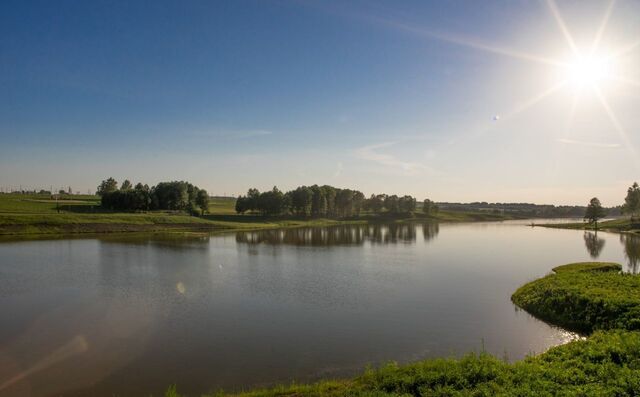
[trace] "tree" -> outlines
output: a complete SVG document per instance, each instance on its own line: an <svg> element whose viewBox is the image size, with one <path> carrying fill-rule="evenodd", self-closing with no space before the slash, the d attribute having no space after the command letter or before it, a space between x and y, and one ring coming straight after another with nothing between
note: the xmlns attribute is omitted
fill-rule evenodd
<svg viewBox="0 0 640 397"><path fill-rule="evenodd" d="M123 180L122 186L121 184L120 190L125 191L131 190L133 187L130 181L128 179L124 181Z"/></svg>
<svg viewBox="0 0 640 397"><path fill-rule="evenodd" d="M587 207L584 218L586 220L590 223L595 223L595 228L597 231L597 221L605 216L605 211L597 197L593 197L590 201L589 205Z"/></svg>
<svg viewBox="0 0 640 397"><path fill-rule="evenodd" d="M246 198L247 198L247 210L251 211L255 211L258 210L258 205L260 194L259 190L254 188L248 190Z"/></svg>
<svg viewBox="0 0 640 397"><path fill-rule="evenodd" d="M387 210L389 213L394 214L398 213L399 209L398 203L399 199L397 195L390 195L392 196L387 196L384 201L384 206Z"/></svg>
<svg viewBox="0 0 640 397"><path fill-rule="evenodd" d="M367 208L376 214L381 212L384 207L384 201L386 196L381 194L377 195L372 194L368 200L367 201Z"/></svg>
<svg viewBox="0 0 640 397"><path fill-rule="evenodd" d="M114 178L111 177L102 181L100 184L97 189L96 194L101 196L106 193L110 193L116 191L118 183L117 182Z"/></svg>
<svg viewBox="0 0 640 397"><path fill-rule="evenodd" d="M209 196L207 191L203 189L199 189L197 192L196 196L195 203L201 210L202 215L203 215L208 211L209 201Z"/></svg>
<svg viewBox="0 0 640 397"><path fill-rule="evenodd" d="M432 216L437 214L439 210L438 206L434 202L429 199L425 199L423 203L423 212L427 215L428 215Z"/></svg>
<svg viewBox="0 0 640 397"><path fill-rule="evenodd" d="M311 205L311 212L312 216L323 216L327 214L327 199L325 194L325 190L317 185L313 185L310 189L311 189L313 195Z"/></svg>
<svg viewBox="0 0 640 397"><path fill-rule="evenodd" d="M623 213L626 213L632 216L636 215L640 210L640 187L637 182L634 182L632 186L627 189L627 195L625 199L625 203L622 209Z"/></svg>
<svg viewBox="0 0 640 397"><path fill-rule="evenodd" d="M240 214L244 213L250 209L249 207L250 203L249 204L250 199L247 197L240 195L237 199L235 205L235 211Z"/></svg>
<svg viewBox="0 0 640 397"><path fill-rule="evenodd" d="M258 200L258 210L264 215L278 215L282 213L286 206L285 196L275 185L271 191L264 192L259 195Z"/></svg>
<svg viewBox="0 0 640 397"><path fill-rule="evenodd" d="M399 198L398 200L398 204L399 212L406 213L410 213L415 211L416 205L416 199L409 195L405 195L405 196Z"/></svg>

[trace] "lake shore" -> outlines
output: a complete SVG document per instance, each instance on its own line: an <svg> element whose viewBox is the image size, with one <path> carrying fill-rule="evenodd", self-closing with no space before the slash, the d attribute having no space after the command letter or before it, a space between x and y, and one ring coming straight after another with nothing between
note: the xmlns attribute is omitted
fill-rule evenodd
<svg viewBox="0 0 640 397"><path fill-rule="evenodd" d="M441 211L432 216L417 212L413 214L398 214L394 215L365 213L358 217L335 219L288 216L263 216L255 214L236 214L234 208L235 201L228 199L214 199L210 201L209 212L202 216L191 216L182 212L153 211L141 213L133 213L105 211L100 208L98 199L94 196L83 196L74 200L62 200L56 201L38 196L14 195L0 195L0 235L3 239L14 238L58 237L84 235L98 235L120 233L217 233L284 228L368 224L396 222L396 223L419 222L474 222L511 220L515 217L483 212Z"/></svg>
<svg viewBox="0 0 640 397"><path fill-rule="evenodd" d="M601 231L621 233L625 233L640 234L640 224L631 222L630 218L620 218L599 222L596 230ZM595 225L593 224L582 222L575 222L573 223L568 223L536 224L536 226L561 229L582 230L595 231L596 229Z"/></svg>
<svg viewBox="0 0 640 397"><path fill-rule="evenodd" d="M366 370L361 376L347 380L333 380L310 384L296 384L235 394L246 397L295 395L300 396L354 396L442 395L453 396L484 395L506 396L519 395L604 395L631 396L640 394L640 368L637 363L640 358L640 298L635 292L640 286L640 276L620 273L621 266L617 264L592 262L566 265L554 268L553 273L524 285L513 294L512 301L521 308L550 323L590 334L587 338L552 348L544 353L512 364L484 352L469 354L459 359L430 359L407 365L388 364L380 368ZM176 387L172 386L165 395L175 397L182 396ZM217 393L210 396L226 394Z"/></svg>

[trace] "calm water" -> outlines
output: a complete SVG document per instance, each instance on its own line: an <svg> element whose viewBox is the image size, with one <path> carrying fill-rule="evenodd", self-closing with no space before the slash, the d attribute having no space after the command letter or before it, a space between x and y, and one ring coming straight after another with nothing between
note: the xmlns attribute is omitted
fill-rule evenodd
<svg viewBox="0 0 640 397"><path fill-rule="evenodd" d="M404 362L430 357L455 355L483 348L510 361L566 341L576 336L549 326L516 309L508 298L519 285L547 273L555 265L594 258L624 263L628 270L637 270L640 241L620 235L527 227L524 222L301 229L248 233L193 239L169 239L142 237L10 242L0 243L0 395L158 395L173 382L184 392L197 393L224 388L229 389L349 375L360 371L365 365L393 360Z"/></svg>

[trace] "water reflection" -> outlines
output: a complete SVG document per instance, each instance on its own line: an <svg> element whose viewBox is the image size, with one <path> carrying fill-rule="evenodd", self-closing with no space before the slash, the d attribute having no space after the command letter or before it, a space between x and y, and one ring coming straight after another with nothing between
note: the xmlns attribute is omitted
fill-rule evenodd
<svg viewBox="0 0 640 397"><path fill-rule="evenodd" d="M620 241L624 248L624 252L628 262L628 271L635 274L638 273L639 264L640 260L640 237L635 235L625 234L620 234Z"/></svg>
<svg viewBox="0 0 640 397"><path fill-rule="evenodd" d="M429 241L435 239L439 233L439 224L437 223L426 223L422 225L422 228L424 240L425 241Z"/></svg>
<svg viewBox="0 0 640 397"><path fill-rule="evenodd" d="M211 236L207 235L191 234L167 234L149 235L142 234L138 235L121 235L101 237L99 240L101 244L128 245L154 247L178 251L191 250L191 249L208 250Z"/></svg>
<svg viewBox="0 0 640 397"><path fill-rule="evenodd" d="M585 245L592 259L596 259L599 257L602 250L604 248L605 242L604 238L599 238L597 232L585 231L583 238L584 238Z"/></svg>
<svg viewBox="0 0 640 397"><path fill-rule="evenodd" d="M236 242L253 245L264 243L273 245L320 246L353 245L361 245L367 242L379 244L415 243L417 228L412 224L391 224L387 225L347 225L328 227L304 228L242 232L236 233ZM437 223L431 223L422 225L425 242L433 239L439 232L439 227Z"/></svg>

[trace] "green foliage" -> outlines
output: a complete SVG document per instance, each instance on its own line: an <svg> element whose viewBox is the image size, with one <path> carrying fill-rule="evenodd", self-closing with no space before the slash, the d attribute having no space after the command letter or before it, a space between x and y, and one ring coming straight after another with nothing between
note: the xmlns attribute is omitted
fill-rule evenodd
<svg viewBox="0 0 640 397"><path fill-rule="evenodd" d="M235 208L237 213L242 214L249 212L258 212L264 215L277 216L290 214L303 217L312 216L316 217L341 218L359 217L363 210L369 210L379 214L384 207L389 214L412 214L416 208L416 199L407 195L402 197L381 195L372 195L370 199L366 199L363 193L356 190L335 188L331 186L322 186L314 185L309 187L301 186L282 195L276 187L270 191L261 193L256 189L249 189L247 195L238 197Z"/></svg>
<svg viewBox="0 0 640 397"><path fill-rule="evenodd" d="M436 203L432 201L429 199L425 199L423 203L423 207L422 209L425 214L429 216L434 216L438 214L439 208Z"/></svg>
<svg viewBox="0 0 640 397"><path fill-rule="evenodd" d="M555 267L552 269L555 273L572 272L579 272L583 271L592 272L606 272L608 271L619 272L622 270L622 266L620 264L611 262L579 262Z"/></svg>
<svg viewBox="0 0 640 397"><path fill-rule="evenodd" d="M618 273L621 266L607 263L575 264L554 269L555 273L529 283L519 288L512 296L512 302L538 317L555 324L578 331L589 332L600 329L615 329L640 330L640 275Z"/></svg>
<svg viewBox="0 0 640 397"><path fill-rule="evenodd" d="M113 192L117 190L117 186L118 184L116 180L111 177L107 179L102 181L98 187L97 186L96 194L100 196L104 194Z"/></svg>
<svg viewBox="0 0 640 397"><path fill-rule="evenodd" d="M588 220L589 223L595 223L596 228L597 230L597 221L605 216L606 212L602 206L598 198L595 197L590 200L589 206L588 204L584 217L585 220Z"/></svg>
<svg viewBox="0 0 640 397"><path fill-rule="evenodd" d="M623 212L628 214L633 215L637 214L640 210L640 187L637 182L634 182L632 186L628 188L626 197L625 198L625 203L622 208Z"/></svg>

